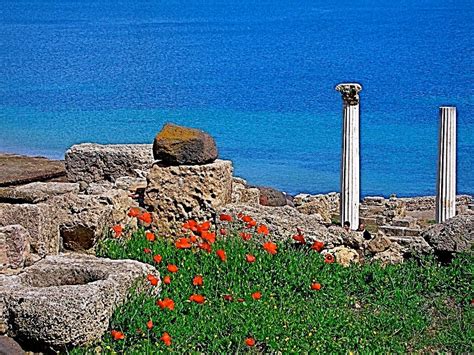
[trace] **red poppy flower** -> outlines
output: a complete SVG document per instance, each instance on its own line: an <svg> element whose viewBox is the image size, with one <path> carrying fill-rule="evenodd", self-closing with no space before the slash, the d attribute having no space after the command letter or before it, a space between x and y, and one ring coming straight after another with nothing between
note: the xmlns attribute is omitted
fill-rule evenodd
<svg viewBox="0 0 474 355"><path fill-rule="evenodd" d="M277 248L278 248L276 244L271 242L267 242L263 244L264 251L265 250L269 253L273 255L275 255L277 252Z"/></svg>
<svg viewBox="0 0 474 355"><path fill-rule="evenodd" d="M192 245L191 244L188 238L179 238L176 242L175 244L176 248L180 249L184 249L191 248Z"/></svg>
<svg viewBox="0 0 474 355"><path fill-rule="evenodd" d="M311 289L314 290L320 290L321 288L321 284L319 283L312 283L311 285Z"/></svg>
<svg viewBox="0 0 474 355"><path fill-rule="evenodd" d="M212 224L208 221L205 221L207 222L204 222L198 225L198 229L197 227L198 232L202 233L204 231L208 231L210 229L211 225Z"/></svg>
<svg viewBox="0 0 474 355"><path fill-rule="evenodd" d="M250 228L255 227L257 223L256 222L255 220L251 220L248 224L247 222L246 228Z"/></svg>
<svg viewBox="0 0 474 355"><path fill-rule="evenodd" d="M167 266L167 270L172 273L175 273L179 271L177 270L179 270L177 266L173 264L168 264Z"/></svg>
<svg viewBox="0 0 474 355"><path fill-rule="evenodd" d="M195 232L197 231L197 229L198 225L196 221L192 220L188 220L187 222L182 225L183 229L191 230Z"/></svg>
<svg viewBox="0 0 474 355"><path fill-rule="evenodd" d="M265 235L268 235L269 233L268 227L264 225L259 225L259 227L257 229L257 233Z"/></svg>
<svg viewBox="0 0 474 355"><path fill-rule="evenodd" d="M255 256L251 255L252 254L247 254L246 257L246 261L250 263L252 263L256 261L256 260Z"/></svg>
<svg viewBox="0 0 474 355"><path fill-rule="evenodd" d="M153 286L157 286L158 284L158 280L159 282L158 278L157 278L153 276L153 277L148 279L150 283Z"/></svg>
<svg viewBox="0 0 474 355"><path fill-rule="evenodd" d="M152 320L149 320L146 325L147 325L148 330L149 329L152 329L153 328L153 324Z"/></svg>
<svg viewBox="0 0 474 355"><path fill-rule="evenodd" d="M138 216L138 219L142 221L142 222L146 224L150 224L152 221L152 217L150 213L149 212L145 212Z"/></svg>
<svg viewBox="0 0 474 355"><path fill-rule="evenodd" d="M221 249L220 249L216 251L217 256L222 260L220 261L224 261L225 262L227 258L226 255L225 251Z"/></svg>
<svg viewBox="0 0 474 355"><path fill-rule="evenodd" d="M247 241L251 239L252 235L249 233L241 232L240 235L244 241Z"/></svg>
<svg viewBox="0 0 474 355"><path fill-rule="evenodd" d="M140 208L136 207L131 207L128 213L129 218L130 217L138 217L141 213L141 212Z"/></svg>
<svg viewBox="0 0 474 355"><path fill-rule="evenodd" d="M216 238L215 233L212 233L207 231L203 231L200 236L210 244L213 244L215 242Z"/></svg>
<svg viewBox="0 0 474 355"><path fill-rule="evenodd" d="M250 217L251 216L246 215L242 217L242 221L246 223L249 223L254 220Z"/></svg>
<svg viewBox="0 0 474 355"><path fill-rule="evenodd" d="M116 225L112 227L113 232L114 231L116 239L117 237L118 239L121 235L123 231L123 227L120 225Z"/></svg>
<svg viewBox="0 0 474 355"><path fill-rule="evenodd" d="M162 260L162 256L158 254L156 255L154 255L153 259L155 263L160 263Z"/></svg>
<svg viewBox="0 0 474 355"><path fill-rule="evenodd" d="M150 248L144 248L143 250L145 254L150 254L152 252Z"/></svg>
<svg viewBox="0 0 474 355"><path fill-rule="evenodd" d="M164 341L163 342L166 346L170 346L172 342L172 340L170 336L167 332L164 332L161 337L160 340Z"/></svg>
<svg viewBox="0 0 474 355"><path fill-rule="evenodd" d="M328 253L325 256L324 262L327 263L333 263L335 260L334 256L332 254Z"/></svg>
<svg viewBox="0 0 474 355"><path fill-rule="evenodd" d="M324 243L320 241L316 241L312 244L311 249L317 251L317 252L321 252L322 248L323 250L324 244Z"/></svg>
<svg viewBox="0 0 474 355"><path fill-rule="evenodd" d="M163 300L159 300L155 303L162 309L164 309L166 308L172 311L175 307L175 304L173 300L169 298L164 298Z"/></svg>
<svg viewBox="0 0 474 355"><path fill-rule="evenodd" d="M196 275L193 279L193 285L196 286L202 286L203 284L203 277L200 275Z"/></svg>
<svg viewBox="0 0 474 355"><path fill-rule="evenodd" d="M147 276L147 280L150 281L154 278L155 278L155 276L151 274L148 274Z"/></svg>
<svg viewBox="0 0 474 355"><path fill-rule="evenodd" d="M239 212L237 215L238 218L241 219L242 219L244 215L243 214L242 212Z"/></svg>
<svg viewBox="0 0 474 355"><path fill-rule="evenodd" d="M250 347L253 347L255 344L256 343L254 338L249 338L251 337L247 338L245 341L245 344Z"/></svg>
<svg viewBox="0 0 474 355"><path fill-rule="evenodd" d="M223 298L225 301L232 301L233 299L232 295L226 294L228 295L224 295Z"/></svg>
<svg viewBox="0 0 474 355"><path fill-rule="evenodd" d="M232 221L232 217L230 215L226 214L221 214L219 218L221 222L222 221L228 221L228 222Z"/></svg>
<svg viewBox="0 0 474 355"><path fill-rule="evenodd" d="M205 299L205 297L199 294L194 294L189 297L190 302L191 301L200 304L204 303Z"/></svg>
<svg viewBox="0 0 474 355"><path fill-rule="evenodd" d="M199 248L209 253L211 253L212 249L212 248L210 244L206 242L203 242L198 245Z"/></svg>
<svg viewBox="0 0 474 355"><path fill-rule="evenodd" d="M151 242L153 242L155 240L155 236L154 233L150 232L147 232L146 235L146 239Z"/></svg>
<svg viewBox="0 0 474 355"><path fill-rule="evenodd" d="M189 240L192 244L193 243L197 242L197 237L195 235L191 235L189 238Z"/></svg>
<svg viewBox="0 0 474 355"><path fill-rule="evenodd" d="M168 276L164 276L163 280L163 284L164 283L169 285L171 283L171 279L170 276L166 275Z"/></svg>
<svg viewBox="0 0 474 355"><path fill-rule="evenodd" d="M224 236L227 234L227 230L225 228L221 228L220 230L220 234Z"/></svg>
<svg viewBox="0 0 474 355"><path fill-rule="evenodd" d="M121 331L112 330L111 333L111 337L112 335L113 339L117 341L118 340L123 340L125 337L124 333L120 332Z"/></svg>
<svg viewBox="0 0 474 355"><path fill-rule="evenodd" d="M259 291L252 293L251 297L255 300L257 300L261 299L261 292L257 292Z"/></svg>
<svg viewBox="0 0 474 355"><path fill-rule="evenodd" d="M306 244L306 242L304 236L300 234L297 234L292 237L293 239L294 240L300 243L301 244Z"/></svg>

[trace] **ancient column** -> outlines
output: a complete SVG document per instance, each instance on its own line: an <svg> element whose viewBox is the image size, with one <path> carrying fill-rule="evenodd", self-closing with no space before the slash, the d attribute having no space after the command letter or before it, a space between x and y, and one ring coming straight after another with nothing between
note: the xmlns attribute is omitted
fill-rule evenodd
<svg viewBox="0 0 474 355"><path fill-rule="evenodd" d="M437 182L436 211L436 222L441 223L455 215L456 211L456 107L444 106L439 109L440 122L439 125L439 140Z"/></svg>
<svg viewBox="0 0 474 355"><path fill-rule="evenodd" d="M343 225L347 220L350 224L350 228L354 230L358 228L359 220L360 178L360 164L359 141L359 93L362 89L361 85L357 83L341 83L334 88L341 93L343 101L343 119L342 150L340 187L340 220Z"/></svg>

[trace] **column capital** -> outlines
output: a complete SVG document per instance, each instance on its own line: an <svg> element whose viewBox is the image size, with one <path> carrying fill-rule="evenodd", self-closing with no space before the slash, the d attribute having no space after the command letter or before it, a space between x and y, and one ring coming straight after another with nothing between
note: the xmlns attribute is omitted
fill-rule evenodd
<svg viewBox="0 0 474 355"><path fill-rule="evenodd" d="M358 93L362 90L362 86L360 84L356 83L341 83L336 86L335 89L341 93L342 97L344 103L348 105L358 105L359 103L359 95Z"/></svg>

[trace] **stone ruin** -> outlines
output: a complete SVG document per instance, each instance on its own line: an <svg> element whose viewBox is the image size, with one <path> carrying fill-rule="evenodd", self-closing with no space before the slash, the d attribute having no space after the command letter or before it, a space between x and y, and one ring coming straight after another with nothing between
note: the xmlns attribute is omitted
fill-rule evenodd
<svg viewBox="0 0 474 355"><path fill-rule="evenodd" d="M245 213L268 226L274 239L290 239L300 228L308 241L320 240L325 243L325 252L332 252L340 264L359 263L368 260L378 260L384 264L404 261L404 257L438 252L453 253L470 250L474 239L474 213L470 196L458 196L458 215L442 224L432 224L434 213L434 197L400 198L367 197L360 203L361 220L371 228L373 239L365 240L360 232L343 230L336 221L339 209L339 193L313 195L301 194L293 197L271 188L250 186L245 180L233 176L232 162L219 159L214 139L203 131L167 124L156 137L153 144L104 145L92 144L77 144L66 151L64 181L37 181L0 187L0 333L14 337L24 344L36 344L42 348L60 349L92 342L105 333L112 310L125 299L128 289L148 273L157 273L151 266L131 261L112 261L91 256L97 243L114 224L136 223L126 214L131 207L142 207L153 214L153 227L160 235L173 237L184 221L191 219L217 221L219 213ZM76 330L74 338L59 328L58 324L67 324L68 331ZM55 314L55 326L47 314ZM77 312L70 313L76 306Z"/></svg>

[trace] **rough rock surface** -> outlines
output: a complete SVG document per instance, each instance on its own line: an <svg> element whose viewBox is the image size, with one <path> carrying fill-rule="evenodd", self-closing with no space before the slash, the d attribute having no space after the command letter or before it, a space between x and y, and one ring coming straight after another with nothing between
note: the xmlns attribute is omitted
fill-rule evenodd
<svg viewBox="0 0 474 355"><path fill-rule="evenodd" d="M14 269L23 267L30 254L29 234L27 230L20 225L8 225L10 226L0 227L0 272L8 268Z"/></svg>
<svg viewBox="0 0 474 355"><path fill-rule="evenodd" d="M71 192L75 193L79 193L79 184L75 183L59 182L34 182L29 184L12 187L8 187L0 188L0 203L36 203L44 201L51 197Z"/></svg>
<svg viewBox="0 0 474 355"><path fill-rule="evenodd" d="M294 204L297 209L302 213L309 214L318 214L322 217L325 224L331 224L331 216L339 213L339 194L335 192L330 192L332 193L315 195L301 194L295 196L294 200Z"/></svg>
<svg viewBox="0 0 474 355"><path fill-rule="evenodd" d="M287 205L287 199L286 194L276 189L269 187L265 187L257 186L260 193L259 201L260 205L265 206L276 207L283 206Z"/></svg>
<svg viewBox="0 0 474 355"><path fill-rule="evenodd" d="M253 218L257 223L266 225L269 229L271 239L280 240L287 239L297 234L297 227L302 230L307 241L310 242L317 240L324 242L327 249L342 244L342 228L328 228L322 224L320 216L315 214L311 215L302 214L295 209L289 206L278 207L260 206L241 204L230 204L221 208L220 213L227 213L235 216L240 212Z"/></svg>
<svg viewBox="0 0 474 355"><path fill-rule="evenodd" d="M41 157L32 157L10 154L0 154L0 186L6 186L24 184L35 181L45 181L65 176L64 161L52 160Z"/></svg>
<svg viewBox="0 0 474 355"><path fill-rule="evenodd" d="M239 203L251 205L255 205L255 206L259 205L260 196L260 192L258 188L254 188L249 186L245 180L237 177L233 177L232 192L232 203Z"/></svg>
<svg viewBox="0 0 474 355"><path fill-rule="evenodd" d="M203 131L197 129L180 126L168 123L162 129L155 138L153 146L153 155L156 160L160 160L165 165L191 165L211 163L217 159L218 153L214 139L208 134Z"/></svg>
<svg viewBox="0 0 474 355"><path fill-rule="evenodd" d="M352 263L358 263L360 262L360 258L358 253L356 250L342 246L340 246L333 249L332 249L331 253L335 256L336 262L345 267L347 267Z"/></svg>
<svg viewBox="0 0 474 355"><path fill-rule="evenodd" d="M144 203L154 211L154 222L159 228L161 232L168 232L180 230L183 222L189 219L203 220L215 218L217 209L232 201L232 165L231 161L217 160L211 164L199 165L164 166L156 164L150 169L148 176L148 183L145 193Z"/></svg>
<svg viewBox="0 0 474 355"><path fill-rule="evenodd" d="M13 276L0 276L0 300L4 305L8 329L7 334L36 349L52 348L57 349L91 343L101 337L107 329L113 310L124 301L131 287L138 283L148 288L145 277L149 272L159 277L158 273L152 266L131 260L112 260L77 254L66 254L55 256L49 256L26 269L23 273ZM153 289L155 293L159 293L159 286Z"/></svg>
<svg viewBox="0 0 474 355"><path fill-rule="evenodd" d="M446 252L462 252L471 250L474 243L474 215L458 215L448 220L441 224L437 224L432 226L422 233L422 237L436 250Z"/></svg>
<svg viewBox="0 0 474 355"><path fill-rule="evenodd" d="M153 164L152 146L148 144L128 144L104 145L87 143L72 146L65 154L65 159L67 175L68 180L72 182L83 181L89 183L93 182L108 181L114 182L117 178L125 176L138 177L144 177L146 170Z"/></svg>
<svg viewBox="0 0 474 355"><path fill-rule="evenodd" d="M379 234L369 242L367 247L368 251L375 254L375 253L379 253L384 251L388 249L389 248L391 244L391 240L383 235Z"/></svg>
<svg viewBox="0 0 474 355"><path fill-rule="evenodd" d="M0 336L0 355L24 355L25 353L19 344L13 339L9 337L5 336Z"/></svg>
<svg viewBox="0 0 474 355"><path fill-rule="evenodd" d="M388 249L382 252L375 254L372 260L380 262L383 265L402 263L404 260L404 258L401 246L395 243L392 243Z"/></svg>
<svg viewBox="0 0 474 355"><path fill-rule="evenodd" d="M423 237L417 236L413 236L409 237L388 237L392 243L397 243L401 248L402 253L408 255L417 255L428 254L433 252L433 248L427 243Z"/></svg>

